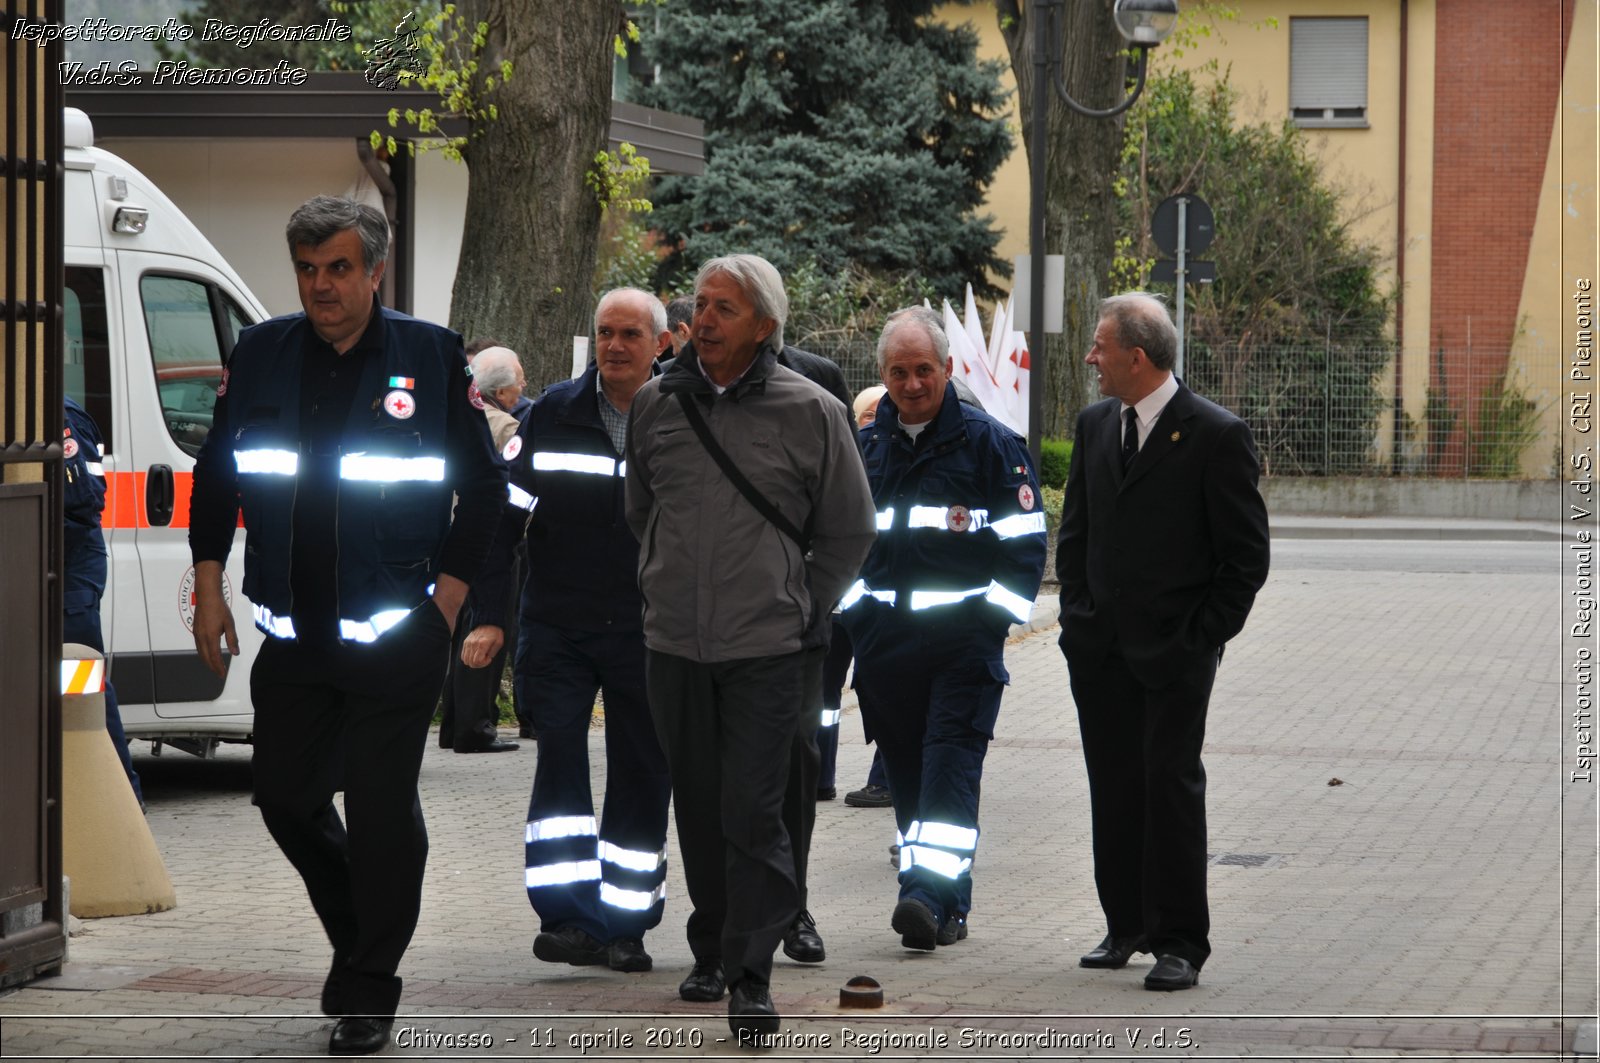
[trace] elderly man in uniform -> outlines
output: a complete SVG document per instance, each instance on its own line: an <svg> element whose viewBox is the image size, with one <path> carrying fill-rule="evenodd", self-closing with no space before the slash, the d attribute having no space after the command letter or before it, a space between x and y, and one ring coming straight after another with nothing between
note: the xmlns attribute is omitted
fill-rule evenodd
<svg viewBox="0 0 1600 1063"><path fill-rule="evenodd" d="M468 664L462 649L466 638L488 612L483 603L489 596L498 599L492 614L502 616L509 602L512 608L521 586L521 553L515 554L510 567L494 585L475 587L466 600L452 646L452 659L440 710L439 745L462 754L509 752L519 749L519 743L500 739L498 732L499 698L507 644L515 641L516 629L513 623L508 638L503 637L499 651L481 666ZM473 380L468 390L474 404L482 407L497 453L516 433L520 424L519 416L532 406L523 396L525 374L517 353L493 340L486 345L469 344L468 355Z"/></svg>
<svg viewBox="0 0 1600 1063"><path fill-rule="evenodd" d="M965 939L972 896L971 869L979 837L978 814L982 767L1007 681L1002 649L1011 624L1028 620L1041 580L1046 550L1046 526L1033 467L1022 438L977 408L960 401L950 378L948 341L937 313L911 307L891 314L878 342L877 361L887 394L860 440L877 510L878 539L843 603L842 615L856 652L856 681L865 727L882 754L900 834L900 890L890 923L908 949L928 950Z"/></svg>
<svg viewBox="0 0 1600 1063"><path fill-rule="evenodd" d="M666 841L670 780L650 716L645 687L645 655L637 577L639 543L623 518L623 465L628 410L669 342L664 310L656 297L636 289L617 289L602 295L595 313L595 360L580 377L548 388L503 451L511 468L511 499L475 597L502 582L512 548L525 539L531 544L529 578L521 602L522 641L515 662L516 683L529 706L538 737L538 757L525 829L525 879L528 897L542 924L532 949L540 961L644 972L654 965L642 939L662 918L665 903ZM597 691L604 694L607 783L603 815L596 824L590 786L588 732ZM483 610L463 652L469 665L488 660L501 647L502 619L494 610Z"/></svg>
<svg viewBox="0 0 1600 1063"><path fill-rule="evenodd" d="M329 1045L332 1054L368 1054L385 1046L403 987L396 971L418 920L427 846L417 783L427 732L444 678L453 624L491 541L505 493L505 472L495 461L487 422L471 402L461 339L456 333L384 308L377 299L390 237L382 213L347 199L319 195L293 212L286 233L304 312L270 320L241 332L218 394L214 422L195 465L189 541L196 568L195 648L214 672L226 674L220 644L238 653L233 617L222 591L223 568L241 511L247 533L244 592L266 637L252 672L254 799L271 834L302 877L334 953L320 1002L336 1023ZM344 790L344 819L332 802Z"/></svg>
<svg viewBox="0 0 1600 1063"><path fill-rule="evenodd" d="M684 1000L717 1001L731 985L730 1027L741 1040L778 1031L778 1016L770 995L771 957L801 908L783 806L792 749L803 713L807 663L826 641L830 610L854 575L874 535L871 502L844 406L822 389L777 363L788 302L777 270L756 255L733 255L707 261L696 277L692 338L666 373L639 390L629 418L626 513L641 543L639 572L651 710L671 771L677 824L693 911L686 927L695 964L679 990Z"/></svg>

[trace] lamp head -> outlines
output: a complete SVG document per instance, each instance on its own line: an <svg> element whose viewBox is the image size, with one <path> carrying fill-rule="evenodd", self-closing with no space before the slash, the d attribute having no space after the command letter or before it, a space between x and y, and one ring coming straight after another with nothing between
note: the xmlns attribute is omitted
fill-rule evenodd
<svg viewBox="0 0 1600 1063"><path fill-rule="evenodd" d="M1177 0L1116 0L1113 16L1120 33L1134 46L1142 48L1154 47L1164 42L1176 26L1178 11Z"/></svg>

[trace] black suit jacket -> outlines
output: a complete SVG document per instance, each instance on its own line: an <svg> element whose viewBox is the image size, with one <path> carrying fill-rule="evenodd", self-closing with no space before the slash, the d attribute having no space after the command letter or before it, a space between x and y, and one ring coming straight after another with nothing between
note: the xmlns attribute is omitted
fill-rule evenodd
<svg viewBox="0 0 1600 1063"><path fill-rule="evenodd" d="M1089 406L1079 415L1058 543L1057 573L1061 586L1061 646L1072 668L1103 661L1114 645L1137 673L1152 666L1180 666L1185 659L1216 652L1241 630L1269 567L1269 533L1266 509L1258 490L1259 464L1249 429L1241 419L1180 385L1126 474L1121 469L1121 402L1113 398Z"/></svg>

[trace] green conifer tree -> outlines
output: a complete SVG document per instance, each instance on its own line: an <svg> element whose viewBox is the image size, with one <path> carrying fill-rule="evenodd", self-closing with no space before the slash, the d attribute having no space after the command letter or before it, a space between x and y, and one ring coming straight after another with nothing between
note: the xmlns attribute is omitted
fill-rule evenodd
<svg viewBox="0 0 1600 1063"><path fill-rule="evenodd" d="M978 213L986 187L1013 144L1002 113L1001 62L977 62L975 31L932 21L933 0L672 0L642 26L645 55L660 73L642 102L705 120L707 165L703 176L665 178L657 185L651 222L673 248L657 275L667 284L709 257L737 251L763 254L785 272L810 259L825 274L853 266L876 272L917 272L941 294L958 299L967 280L982 294L995 294L988 278L1009 275L1009 266L993 254L999 237L991 216Z"/></svg>

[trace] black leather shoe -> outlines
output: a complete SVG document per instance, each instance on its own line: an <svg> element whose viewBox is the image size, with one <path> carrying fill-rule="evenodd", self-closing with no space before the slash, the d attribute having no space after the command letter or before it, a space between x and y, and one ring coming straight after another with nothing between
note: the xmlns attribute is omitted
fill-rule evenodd
<svg viewBox="0 0 1600 1063"><path fill-rule="evenodd" d="M837 799L837 787L818 787L816 794L816 801L831 801Z"/></svg>
<svg viewBox="0 0 1600 1063"><path fill-rule="evenodd" d="M1198 984L1198 971L1189 961L1174 955L1159 956L1155 965L1144 979L1144 989L1156 991L1172 991L1190 988Z"/></svg>
<svg viewBox="0 0 1600 1063"><path fill-rule="evenodd" d="M1080 958L1079 965L1085 968L1120 969L1126 965L1135 953L1148 952L1146 937L1142 935L1119 938L1115 938L1108 934L1098 946Z"/></svg>
<svg viewBox="0 0 1600 1063"><path fill-rule="evenodd" d="M575 966L604 965L608 963L608 949L606 945L575 926L564 926L552 931L538 933L533 944L533 952L536 958L546 962L563 963Z"/></svg>
<svg viewBox="0 0 1600 1063"><path fill-rule="evenodd" d="M919 900L907 899L899 902L892 915L891 925L893 930L901 934L902 945L909 949L932 951L936 948L939 922L929 907Z"/></svg>
<svg viewBox="0 0 1600 1063"><path fill-rule="evenodd" d="M455 753L496 753L519 750L520 746L518 742L495 740L484 745L456 748Z"/></svg>
<svg viewBox="0 0 1600 1063"><path fill-rule="evenodd" d="M330 1038L329 1050L332 1055L362 1055L376 1053L389 1043L393 1019L351 1016L338 1019Z"/></svg>
<svg viewBox="0 0 1600 1063"><path fill-rule="evenodd" d="M941 946L952 945L967 938L968 934L967 917L963 915L951 913L947 917L937 932L937 944Z"/></svg>
<svg viewBox="0 0 1600 1063"><path fill-rule="evenodd" d="M888 807L892 805L892 800L889 789L884 786L868 785L858 790L848 792L845 797L845 804L855 807Z"/></svg>
<svg viewBox="0 0 1600 1063"><path fill-rule="evenodd" d="M721 999L725 991L725 981L720 960L695 961L689 974L680 984L678 991L681 999L693 1002L713 1002Z"/></svg>
<svg viewBox="0 0 1600 1063"><path fill-rule="evenodd" d="M533 740L538 738L534 728L531 724L524 723L519 725L519 738L529 740Z"/></svg>
<svg viewBox="0 0 1600 1063"><path fill-rule="evenodd" d="M653 968L653 960L644 947L641 939L618 938L607 945L608 966L611 970L630 973L647 972Z"/></svg>
<svg viewBox="0 0 1600 1063"><path fill-rule="evenodd" d="M779 1031L780 1023L767 984L745 977L733 988L729 1005L729 1028L742 1043L748 1043L746 1039L753 1035L773 1035Z"/></svg>
<svg viewBox="0 0 1600 1063"><path fill-rule="evenodd" d="M824 961L826 956L824 944L818 932L813 918L808 911L801 909L783 938L783 951L786 956L800 963L819 963Z"/></svg>

